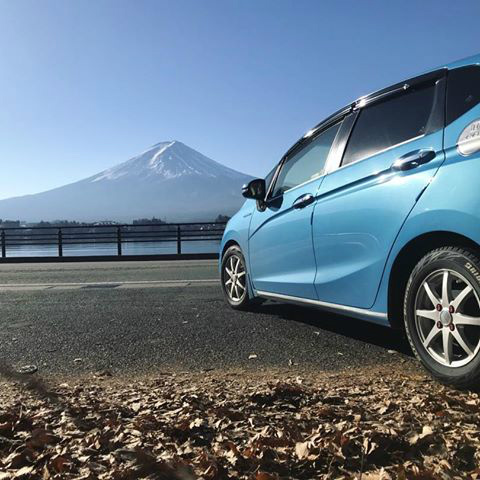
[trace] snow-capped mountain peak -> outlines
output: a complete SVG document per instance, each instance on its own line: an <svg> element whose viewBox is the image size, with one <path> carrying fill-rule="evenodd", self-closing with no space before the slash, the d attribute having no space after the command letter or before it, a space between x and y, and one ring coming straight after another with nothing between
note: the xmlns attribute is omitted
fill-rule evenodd
<svg viewBox="0 0 480 480"><path fill-rule="evenodd" d="M17 218L28 221L53 220L64 219L82 221L94 221L107 218L111 220L129 222L133 219L155 217L174 222L187 221L205 221L214 220L218 214L231 215L240 207L244 200L241 195L241 186L252 178L210 159L179 141L168 141L156 144L133 158L88 178L44 192L0 201L0 218Z"/></svg>
<svg viewBox="0 0 480 480"><path fill-rule="evenodd" d="M232 178L237 178L239 173L224 166L212 160L187 146L181 142L175 140L157 144L140 154L125 162L91 177L90 182L97 182L107 180L121 180L131 176L144 178L159 181L172 179L187 175L216 178L219 174L228 176Z"/></svg>

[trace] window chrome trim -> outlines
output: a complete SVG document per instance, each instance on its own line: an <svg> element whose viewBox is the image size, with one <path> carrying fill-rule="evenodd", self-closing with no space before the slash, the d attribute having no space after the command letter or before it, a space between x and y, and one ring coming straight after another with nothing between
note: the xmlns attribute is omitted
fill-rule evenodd
<svg viewBox="0 0 480 480"><path fill-rule="evenodd" d="M298 145L312 137L317 135L320 131L325 129L341 120L352 111L352 104L348 104L348 105L339 110L323 120L308 131L285 153L285 156L288 156Z"/></svg>
<svg viewBox="0 0 480 480"><path fill-rule="evenodd" d="M274 174L271 180L266 193L265 196L265 200L263 201L267 202L269 200L269 196L276 182L278 174L282 164L283 164L283 157L276 165Z"/></svg>
<svg viewBox="0 0 480 480"><path fill-rule="evenodd" d="M386 99L386 97L400 93L405 91L409 89L410 87L409 83L405 83L399 87L391 89L392 90L385 91L376 95L375 94L368 96L370 95L358 98L354 104L353 111L356 111L360 109L370 105L375 102Z"/></svg>
<svg viewBox="0 0 480 480"><path fill-rule="evenodd" d="M360 314L366 316L384 320L388 320L387 314L382 312L377 312L366 309L355 307L353 307L316 300L293 296L257 290L256 289L256 294L261 297L276 300L283 300L294 303L305 304L323 308L327 310L330 310L335 312Z"/></svg>
<svg viewBox="0 0 480 480"><path fill-rule="evenodd" d="M338 168L342 161L344 153L357 118L359 111L349 113L345 118L344 118L329 153L325 167L325 172L326 174L330 173Z"/></svg>
<svg viewBox="0 0 480 480"><path fill-rule="evenodd" d="M384 100L386 96L397 93L399 93L403 90L405 91L412 87L416 87L416 86L446 77L448 71L446 67L444 67L422 74L410 78L363 96L354 101L352 105L354 109L360 109L367 105L378 100Z"/></svg>

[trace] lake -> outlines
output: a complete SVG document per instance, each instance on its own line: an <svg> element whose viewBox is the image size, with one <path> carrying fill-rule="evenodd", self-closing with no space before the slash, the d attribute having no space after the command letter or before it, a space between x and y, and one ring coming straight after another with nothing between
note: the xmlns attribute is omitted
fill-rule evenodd
<svg viewBox="0 0 480 480"><path fill-rule="evenodd" d="M146 242L144 243L122 243L122 255L149 255L172 254L177 253L177 242ZM111 244L91 244L63 245L63 256L98 256L117 255L117 246L115 242ZM56 244L50 245L25 245L7 246L6 257L41 257L58 256L58 248ZM218 253L220 242L219 240L206 240L202 241L182 241L182 253Z"/></svg>

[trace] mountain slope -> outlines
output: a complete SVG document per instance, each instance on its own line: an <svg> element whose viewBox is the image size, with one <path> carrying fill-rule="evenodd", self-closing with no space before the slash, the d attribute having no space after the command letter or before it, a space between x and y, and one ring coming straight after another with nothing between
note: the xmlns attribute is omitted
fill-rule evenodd
<svg viewBox="0 0 480 480"><path fill-rule="evenodd" d="M0 218L17 219L30 221L68 219L66 220L91 221L106 219L128 222L135 218L149 217L153 216L171 221L203 221L212 220L219 214L231 215L244 203L240 193L242 184L249 181L251 177L221 165L182 143L177 141L159 143L132 159L83 180L51 190L37 194L0 200Z"/></svg>

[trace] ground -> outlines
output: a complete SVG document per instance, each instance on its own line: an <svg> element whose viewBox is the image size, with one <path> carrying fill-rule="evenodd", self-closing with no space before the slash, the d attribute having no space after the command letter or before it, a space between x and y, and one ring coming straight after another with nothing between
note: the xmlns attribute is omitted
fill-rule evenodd
<svg viewBox="0 0 480 480"><path fill-rule="evenodd" d="M477 478L480 473L478 447L480 432L478 416L479 400L477 393L454 391L433 381L418 366L401 335L385 328L313 310L270 303L250 313L233 312L223 304L213 262L134 264L1 266L0 305L0 340L3 346L0 373L0 478L169 479L226 479L403 478L424 479Z"/></svg>
<svg viewBox="0 0 480 480"><path fill-rule="evenodd" d="M335 370L363 365L412 362L408 345L398 333L387 328L316 310L281 304L269 303L252 312L237 312L230 309L223 300L215 261L182 262L123 262L82 264L0 265L0 338L3 360L17 368L27 365L35 365L41 374L64 373L78 374L106 370L116 373L148 373L153 368L178 367L196 371L211 368L221 369L243 367L256 371L261 368L308 366L317 370Z"/></svg>
<svg viewBox="0 0 480 480"><path fill-rule="evenodd" d="M199 373L167 371L153 375L131 378L99 375L43 381L4 370L1 394L0 427L0 478L166 479L170 480L271 479L355 478L370 479L408 478L419 479L478 478L479 443L478 394L454 391L435 383L418 371L393 372L389 367L322 373L274 370L258 374L236 370Z"/></svg>

